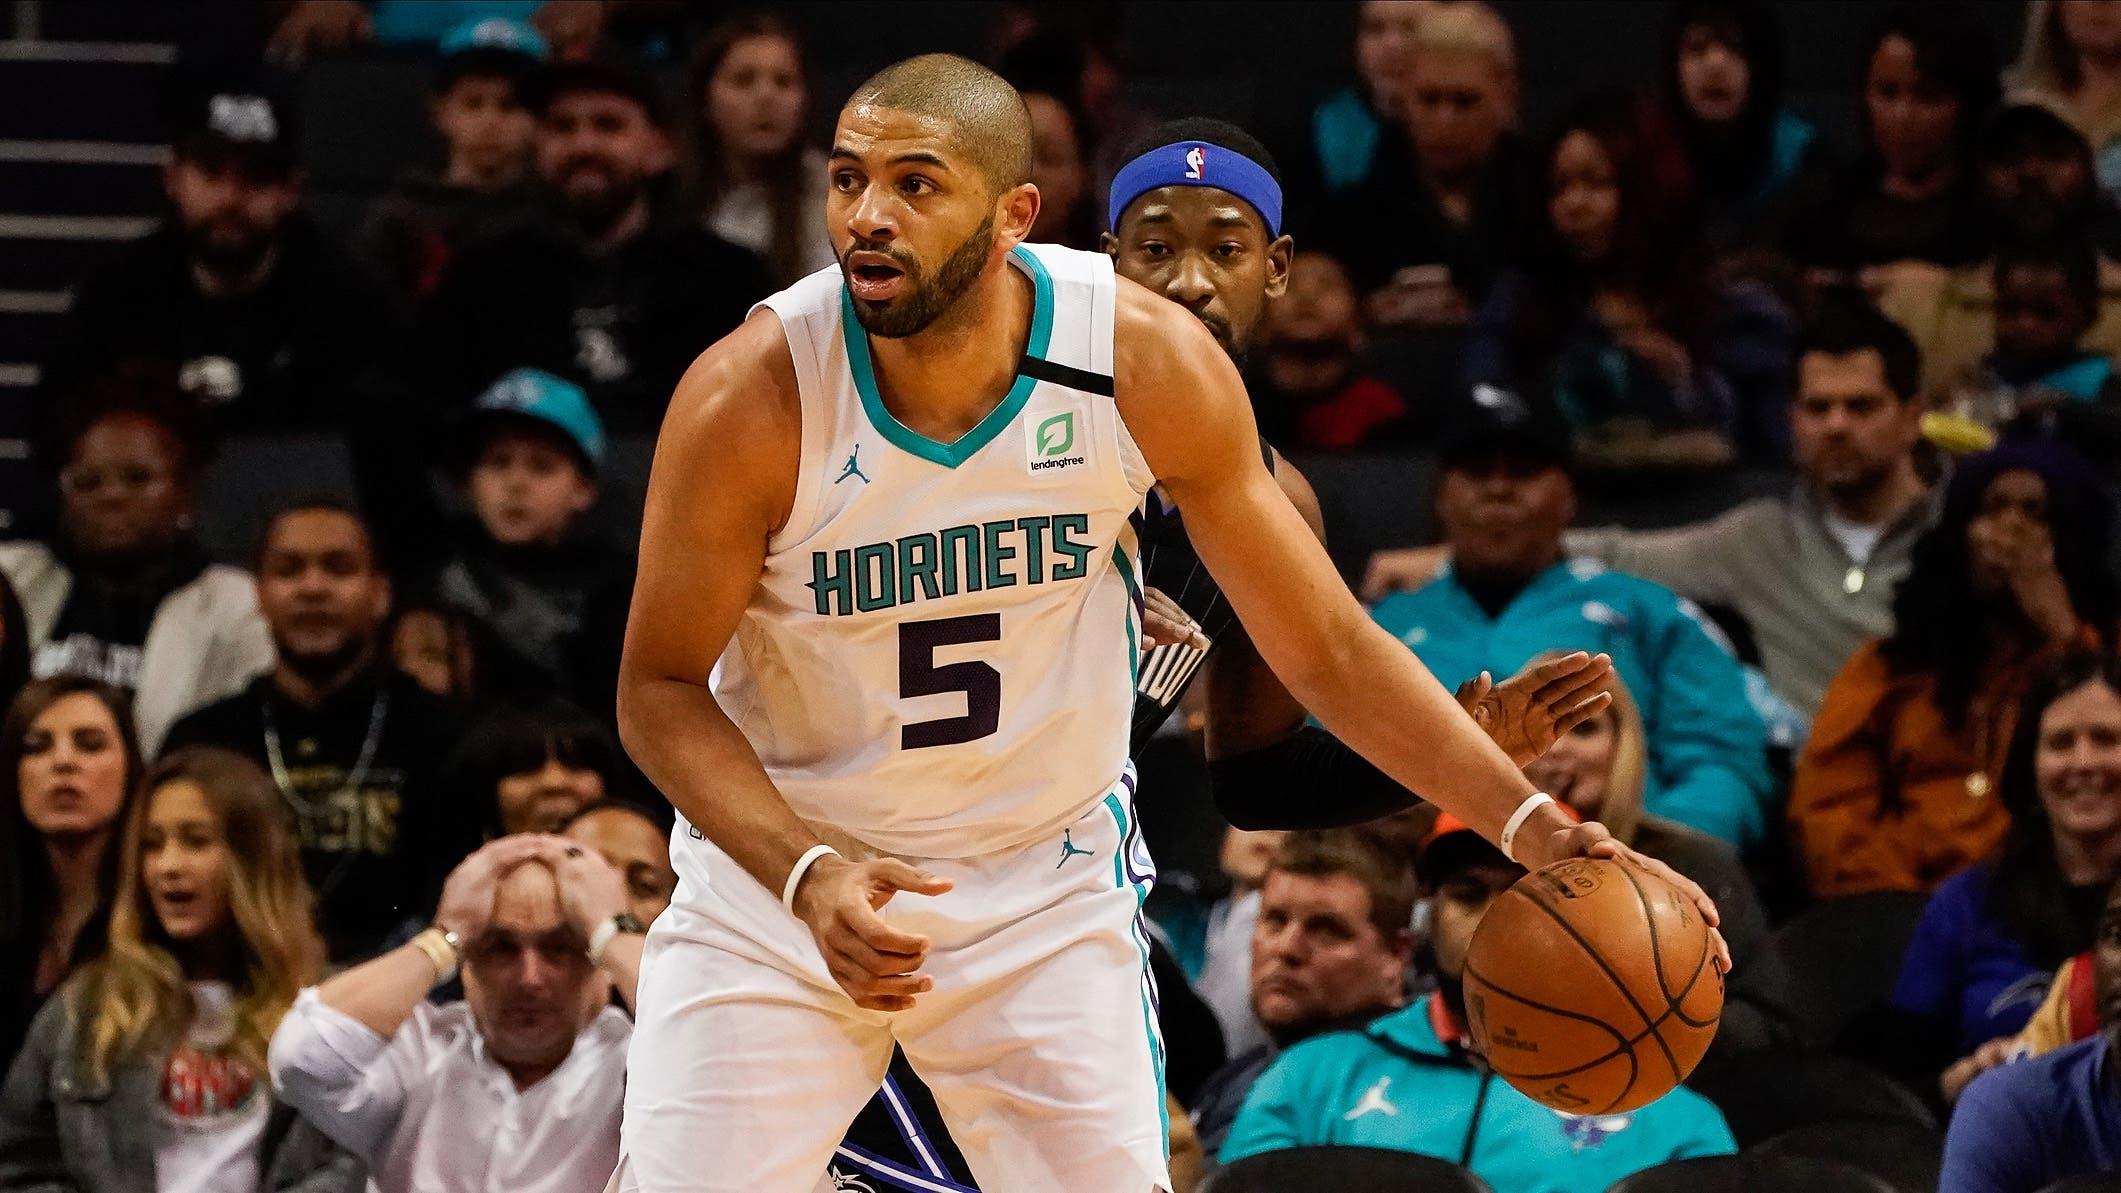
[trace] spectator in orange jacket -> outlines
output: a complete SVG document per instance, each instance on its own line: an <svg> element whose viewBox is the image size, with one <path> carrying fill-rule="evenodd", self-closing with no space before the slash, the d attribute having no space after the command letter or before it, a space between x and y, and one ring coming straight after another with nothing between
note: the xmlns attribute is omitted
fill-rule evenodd
<svg viewBox="0 0 2121 1193"><path fill-rule="evenodd" d="M1962 867L1993 855L2009 820L1995 792L2019 701L2031 674L2074 647L2113 642L2121 598L2107 564L2108 504L2088 466L2068 448L2050 440L2016 441L1965 462L1952 479L1941 521L1916 548L1911 572L1896 593L1892 634L1858 649L1830 686L1796 773L1788 815L1796 850L1814 897L1831 897L1883 890L1929 891Z"/></svg>

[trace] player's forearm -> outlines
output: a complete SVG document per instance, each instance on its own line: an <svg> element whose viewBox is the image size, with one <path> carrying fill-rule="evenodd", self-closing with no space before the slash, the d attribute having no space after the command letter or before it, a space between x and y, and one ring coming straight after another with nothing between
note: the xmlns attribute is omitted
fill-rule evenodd
<svg viewBox="0 0 2121 1193"><path fill-rule="evenodd" d="M1292 693L1334 734L1402 786L1455 815L1493 841L1533 787L1503 751L1465 714L1454 698L1401 643L1361 615L1360 608L1342 594L1352 617L1327 616L1344 624L1322 625L1305 640L1320 644L1315 655L1287 676ZM1535 814L1535 826L1561 827L1560 815L1546 808Z"/></svg>
<svg viewBox="0 0 2121 1193"><path fill-rule="evenodd" d="M819 837L791 809L773 784L750 745L706 687L683 679L622 679L618 712L622 740L632 759L686 820L778 897L788 873Z"/></svg>

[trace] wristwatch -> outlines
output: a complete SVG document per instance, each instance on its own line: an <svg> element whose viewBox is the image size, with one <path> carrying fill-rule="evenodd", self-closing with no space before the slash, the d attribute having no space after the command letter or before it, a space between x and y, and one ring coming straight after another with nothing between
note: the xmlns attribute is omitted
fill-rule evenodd
<svg viewBox="0 0 2121 1193"><path fill-rule="evenodd" d="M602 955L613 939L622 934L641 935L648 929L632 912L621 912L598 926L589 939L586 952L593 965L601 963Z"/></svg>

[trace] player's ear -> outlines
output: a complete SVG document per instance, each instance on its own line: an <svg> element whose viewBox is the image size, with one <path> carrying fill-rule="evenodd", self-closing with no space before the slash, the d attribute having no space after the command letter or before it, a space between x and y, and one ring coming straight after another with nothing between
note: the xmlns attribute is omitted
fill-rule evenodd
<svg viewBox="0 0 2121 1193"><path fill-rule="evenodd" d="M1100 234L1099 248L1101 252L1114 259L1119 255L1120 245L1115 235L1108 231Z"/></svg>
<svg viewBox="0 0 2121 1193"><path fill-rule="evenodd" d="M1011 248L1028 240L1030 231L1035 222L1041 206L1041 197L1034 183L1025 182L1011 188L998 199L995 219L996 239Z"/></svg>
<svg viewBox="0 0 2121 1193"><path fill-rule="evenodd" d="M1292 266L1294 249L1293 238L1286 233L1273 240L1267 249L1268 272L1266 282L1266 293L1269 298L1278 298L1285 292Z"/></svg>

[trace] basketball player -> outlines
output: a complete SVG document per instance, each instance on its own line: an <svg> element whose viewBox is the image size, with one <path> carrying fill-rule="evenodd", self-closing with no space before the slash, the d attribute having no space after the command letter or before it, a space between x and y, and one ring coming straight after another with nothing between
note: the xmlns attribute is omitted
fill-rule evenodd
<svg viewBox="0 0 2121 1193"><path fill-rule="evenodd" d="M656 454L618 704L628 748L682 814L672 849L680 891L650 935L630 1064L618 1189L805 1193L815 1186L843 1126L878 1083L895 1040L930 1084L975 1177L1006 1188L1134 1193L1167 1187L1159 1044L1138 919L1148 865L1133 830L1126 733L1139 649L1140 599L1130 515L1159 483L1263 656L1299 702L1397 781L1458 815L1528 866L1583 853L1631 856L1597 826L1568 823L1405 649L1369 621L1265 466L1242 387L1226 356L1186 311L1113 275L1108 257L1022 243L1038 212L1023 101L995 75L963 59L931 54L892 66L863 84L841 113L830 159L828 223L841 263L777 295L695 363L675 393ZM858 479L830 480L863 446ZM1714 920L1698 887L1637 857L1681 885Z"/></svg>
<svg viewBox="0 0 2121 1193"><path fill-rule="evenodd" d="M1177 513L1153 490L1135 519L1146 604L1145 634L1157 640L1144 654L1137 682L1132 751L1139 751L1167 718L1197 676L1207 675L1206 730L1216 802L1226 818L1244 828L1298 828L1360 823L1401 809L1416 797L1315 725L1260 659L1189 544ZM1225 121L1191 118L1164 122L1129 145L1107 201L1111 228L1103 246L1119 275L1183 306L1202 322L1233 363L1241 366L1272 298L1282 292L1295 244L1280 227L1281 183L1274 158L1253 136ZM831 1166L835 1180L919 1193L974 1193L962 1159L918 1075L895 1052L883 1087L853 1122ZM1533 667L1494 688L1461 692L1461 702L1479 710L1491 735L1522 765L1609 703L1610 659L1578 655ZM1266 463L1291 503L1321 537L1324 525L1315 495L1295 467L1264 446Z"/></svg>

